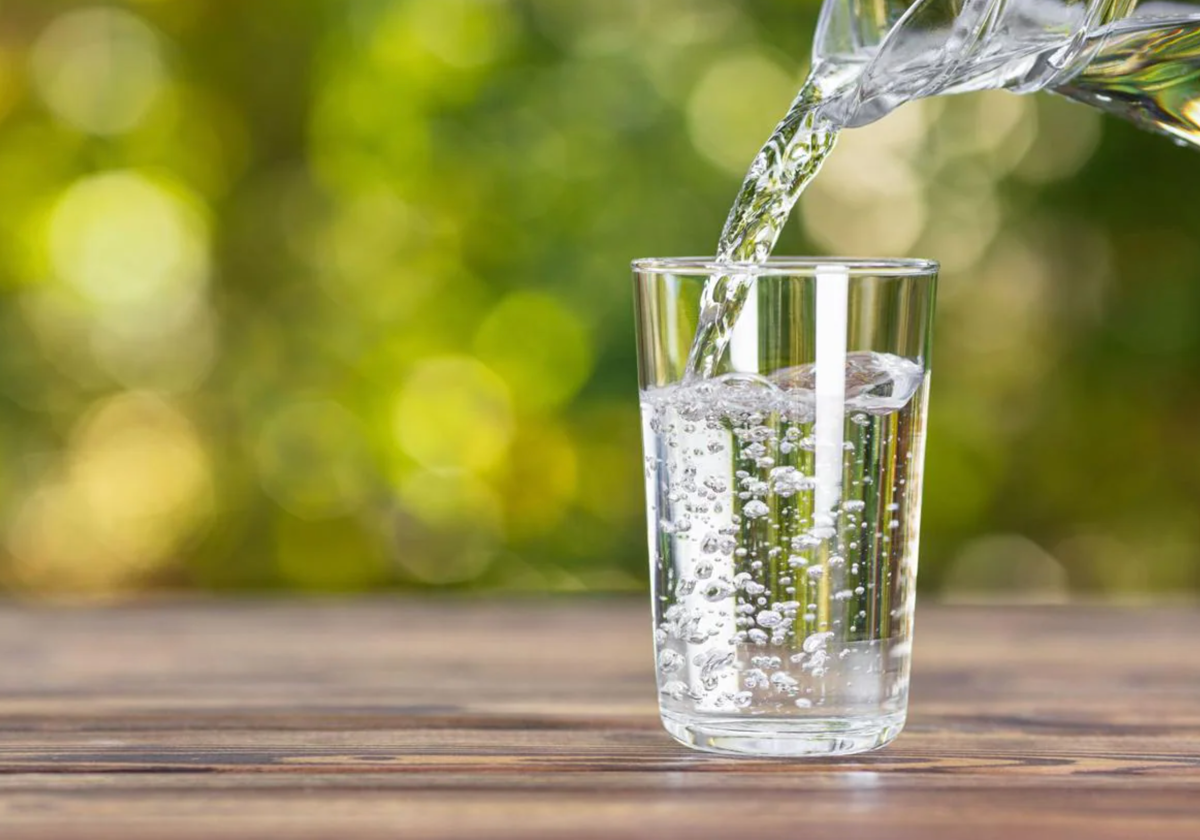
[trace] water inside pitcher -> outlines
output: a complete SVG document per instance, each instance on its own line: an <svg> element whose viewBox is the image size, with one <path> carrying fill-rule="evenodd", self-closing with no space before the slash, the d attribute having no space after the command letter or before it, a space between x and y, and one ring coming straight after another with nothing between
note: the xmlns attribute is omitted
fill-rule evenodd
<svg viewBox="0 0 1200 840"><path fill-rule="evenodd" d="M839 126L854 127L875 121L906 101L936 95L996 88L1022 93L1048 89L1105 110L1190 144L1200 145L1200 2L1107 0L825 0L814 44L814 79L819 79L826 117Z"/></svg>

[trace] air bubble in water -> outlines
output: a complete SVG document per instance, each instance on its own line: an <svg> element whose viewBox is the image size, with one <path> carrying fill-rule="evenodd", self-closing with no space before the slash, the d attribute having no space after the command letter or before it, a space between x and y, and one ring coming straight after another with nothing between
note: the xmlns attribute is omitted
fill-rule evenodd
<svg viewBox="0 0 1200 840"><path fill-rule="evenodd" d="M665 534L683 533L687 531L692 527L692 523L690 519L683 517L678 520L673 522L665 518L660 520L660 528Z"/></svg>
<svg viewBox="0 0 1200 840"><path fill-rule="evenodd" d="M787 690L796 688L799 684L796 679L785 673L780 672L771 676L770 681L773 686L779 690Z"/></svg>
<svg viewBox="0 0 1200 840"><path fill-rule="evenodd" d="M783 498L790 498L798 493L814 489L816 485L815 479L806 476L794 467L788 466L776 467L770 471L769 478L772 488L777 495Z"/></svg>
<svg viewBox="0 0 1200 840"><path fill-rule="evenodd" d="M677 701L694 696L686 683L678 680L673 680L664 684L661 689L661 693L664 694Z"/></svg>
<svg viewBox="0 0 1200 840"><path fill-rule="evenodd" d="M817 547L822 544L822 539L812 534L805 533L792 538L790 545L793 551L798 552Z"/></svg>
<svg viewBox="0 0 1200 840"><path fill-rule="evenodd" d="M757 614L757 623L762 627L771 628L779 625L784 621L783 617L780 613L773 610L763 610Z"/></svg>
<svg viewBox="0 0 1200 840"><path fill-rule="evenodd" d="M736 656L732 650L711 649L705 653L697 655L693 660L693 664L700 666L700 678L702 683L706 688L711 689L716 687L718 674L732 665Z"/></svg>
<svg viewBox="0 0 1200 840"><path fill-rule="evenodd" d="M658 660L658 667L661 672L665 674L670 674L678 671L685 665L685 659L679 652L669 649L664 649L659 653Z"/></svg>
<svg viewBox="0 0 1200 840"><path fill-rule="evenodd" d="M805 653L813 653L824 649L828 641L832 638L834 633L827 631L812 634L805 638L802 644L802 648Z"/></svg>
<svg viewBox="0 0 1200 840"><path fill-rule="evenodd" d="M753 668L745 672L743 679L745 687L750 689L767 687L769 683L768 677L764 671L758 668Z"/></svg>
<svg viewBox="0 0 1200 840"><path fill-rule="evenodd" d="M708 583L702 590L703 597L710 602L717 602L726 599L734 593L734 588L726 581L721 579Z"/></svg>
<svg viewBox="0 0 1200 840"><path fill-rule="evenodd" d="M747 503L743 508L743 513L747 518L754 519L763 517L769 514L770 510L767 504L757 499Z"/></svg>

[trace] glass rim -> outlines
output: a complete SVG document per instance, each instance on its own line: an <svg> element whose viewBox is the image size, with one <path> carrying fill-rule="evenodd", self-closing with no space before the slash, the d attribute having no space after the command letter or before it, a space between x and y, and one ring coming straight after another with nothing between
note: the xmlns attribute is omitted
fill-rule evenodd
<svg viewBox="0 0 1200 840"><path fill-rule="evenodd" d="M771 256L764 262L722 262L710 257L641 258L632 261L632 269L639 274L705 275L724 274L752 275L757 277L786 276L797 274L813 274L830 269L844 272L850 276L883 276L906 277L936 275L940 267L938 261L926 259L824 256Z"/></svg>

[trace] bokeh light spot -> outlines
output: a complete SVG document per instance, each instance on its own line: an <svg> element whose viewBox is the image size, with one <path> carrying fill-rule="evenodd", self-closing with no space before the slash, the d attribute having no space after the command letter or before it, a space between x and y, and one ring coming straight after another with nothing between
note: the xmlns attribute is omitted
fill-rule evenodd
<svg viewBox="0 0 1200 840"><path fill-rule="evenodd" d="M47 104L58 117L88 132L104 135L119 134L135 128L146 114L166 83L166 73L156 33L136 15L114 8L95 8L70 12L56 19L40 36L32 52L33 77L38 91Z"/></svg>
<svg viewBox="0 0 1200 840"><path fill-rule="evenodd" d="M732 174L743 175L757 152L799 87L795 80L766 54L755 51L726 58L712 65L695 87L688 102L687 114L690 136L695 147L714 164Z"/></svg>
<svg viewBox="0 0 1200 840"><path fill-rule="evenodd" d="M183 198L137 172L120 171L84 178L68 188L51 213L48 235L52 265L59 277L100 308L121 310L153 306L157 318L169 317L170 311L190 303L195 293L204 287L208 273L207 229L200 215Z"/></svg>
<svg viewBox="0 0 1200 840"><path fill-rule="evenodd" d="M559 405L571 398L586 381L592 366L592 351L586 329L580 318L551 296L530 292L516 292L504 298L487 317L481 326L476 339L476 349L481 360L501 375L508 384L519 407L526 409L543 409Z"/></svg>
<svg viewBox="0 0 1200 840"><path fill-rule="evenodd" d="M799 204L806 231L823 246L835 253L904 254L917 242L925 227L927 208L922 182L911 161L920 142L927 118L920 102L898 110L879 122L841 134L837 147Z"/></svg>
<svg viewBox="0 0 1200 840"><path fill-rule="evenodd" d="M408 23L418 43L447 64L461 68L471 68L490 63L502 54L512 34L512 22L507 4L490 0L439 0L432 2L419 0L409 3Z"/></svg>
<svg viewBox="0 0 1200 840"><path fill-rule="evenodd" d="M513 433L512 407L507 386L497 375L477 360L469 357L457 356L428 359L417 365L403 386L395 410L395 431L401 446L408 455L429 469L464 469L479 473L495 465L505 453Z"/></svg>
<svg viewBox="0 0 1200 840"><path fill-rule="evenodd" d="M210 254L208 227L196 199L185 190L163 184L134 171L117 171L81 179L66 190L51 211L46 231L51 272L61 285L33 291L34 328L44 335L57 333L55 313L67 310L86 321L87 331L73 333L74 340L87 342L100 364L119 381L128 386L180 391L196 386L208 370L215 352L215 326L207 302ZM82 305L69 303L63 293L75 295Z"/></svg>
<svg viewBox="0 0 1200 840"><path fill-rule="evenodd" d="M1015 173L1025 181L1038 184L1070 179L1090 160L1098 147L1103 129L1102 114L1094 109L1056 97L1037 97L1036 104L1037 132L1026 153L1016 164Z"/></svg>
<svg viewBox="0 0 1200 840"><path fill-rule="evenodd" d="M22 507L9 533L9 546L16 559L13 570L20 586L28 589L103 592L131 586L167 565L184 542L194 537L211 516L213 501L209 460L196 429L178 409L151 395L128 393L102 401L79 425L60 470L52 471Z"/></svg>

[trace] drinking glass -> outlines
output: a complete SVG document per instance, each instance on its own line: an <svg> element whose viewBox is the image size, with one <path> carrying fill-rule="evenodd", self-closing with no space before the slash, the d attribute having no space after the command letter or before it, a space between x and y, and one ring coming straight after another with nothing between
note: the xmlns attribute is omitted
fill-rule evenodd
<svg viewBox="0 0 1200 840"><path fill-rule="evenodd" d="M683 743L706 751L771 756L838 755L873 749L891 742L904 725L907 706L937 263L923 260L777 257L762 264L718 264L702 258L644 259L634 265L656 668L661 714L667 732ZM689 375L688 361L707 285L732 277L746 291L712 376Z"/></svg>

